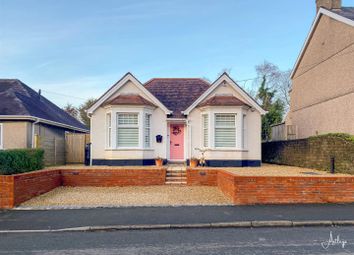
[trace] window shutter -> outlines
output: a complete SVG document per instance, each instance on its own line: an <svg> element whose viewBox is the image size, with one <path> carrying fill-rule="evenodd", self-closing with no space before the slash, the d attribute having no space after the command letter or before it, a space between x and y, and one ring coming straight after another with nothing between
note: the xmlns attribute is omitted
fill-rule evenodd
<svg viewBox="0 0 354 255"><path fill-rule="evenodd" d="M247 149L247 142L248 144L247 137L247 118L245 114L243 116L243 134L242 147L243 149Z"/></svg>
<svg viewBox="0 0 354 255"><path fill-rule="evenodd" d="M215 147L220 148L232 148L236 147L236 127L235 123L236 119L236 115L234 114L216 114L215 117Z"/></svg>
<svg viewBox="0 0 354 255"><path fill-rule="evenodd" d="M3 124L0 124L0 149L3 149Z"/></svg>
<svg viewBox="0 0 354 255"><path fill-rule="evenodd" d="M111 148L111 140L112 132L111 127L112 127L111 123L112 125L111 113L107 113L106 118L106 144L107 148Z"/></svg>
<svg viewBox="0 0 354 255"><path fill-rule="evenodd" d="M138 118L138 114L133 114L123 113L125 114L118 113L117 124L117 146L120 147L138 147L139 145L139 133Z"/></svg>
<svg viewBox="0 0 354 255"><path fill-rule="evenodd" d="M145 148L150 148L151 144L151 114L146 114L145 117L145 129L144 142Z"/></svg>
<svg viewBox="0 0 354 255"><path fill-rule="evenodd" d="M209 116L208 114L204 114L202 115L203 133L203 146L205 147L209 147Z"/></svg>

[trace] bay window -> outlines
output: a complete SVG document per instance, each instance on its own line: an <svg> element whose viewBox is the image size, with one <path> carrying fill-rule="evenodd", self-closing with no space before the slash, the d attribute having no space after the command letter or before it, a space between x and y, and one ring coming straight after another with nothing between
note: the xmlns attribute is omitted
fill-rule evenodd
<svg viewBox="0 0 354 255"><path fill-rule="evenodd" d="M134 148L139 147L139 128L138 113L117 113L117 146L118 148L123 147L130 147Z"/></svg>
<svg viewBox="0 0 354 255"><path fill-rule="evenodd" d="M236 146L236 114L223 113L222 113L215 114L215 128L214 135L215 133L214 139L215 147L218 148L235 148Z"/></svg>

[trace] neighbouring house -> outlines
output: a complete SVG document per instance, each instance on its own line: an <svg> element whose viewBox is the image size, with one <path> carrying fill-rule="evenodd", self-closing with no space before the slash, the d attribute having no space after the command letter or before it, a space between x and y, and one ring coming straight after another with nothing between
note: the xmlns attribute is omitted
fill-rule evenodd
<svg viewBox="0 0 354 255"><path fill-rule="evenodd" d="M192 158L201 158L203 152L208 166L259 166L261 162L261 115L266 112L242 89L224 72L212 85L200 78L155 78L143 84L134 77L131 73L127 73L105 93L98 100L88 111L91 121L91 160L93 165L154 165L154 158L160 157L167 161L187 162Z"/></svg>
<svg viewBox="0 0 354 255"><path fill-rule="evenodd" d="M354 134L354 7L342 7L341 0L317 0L317 15L295 65L291 75L292 83L290 110L286 119L286 125L295 127L297 131L296 138L306 138L314 135L328 133L345 133Z"/></svg>
<svg viewBox="0 0 354 255"><path fill-rule="evenodd" d="M88 133L89 131L86 126L76 119L35 91L17 79L0 79L0 149L6 149L29 148L42 147L45 151L45 158L46 164L61 164L65 163L65 132L71 132Z"/></svg>

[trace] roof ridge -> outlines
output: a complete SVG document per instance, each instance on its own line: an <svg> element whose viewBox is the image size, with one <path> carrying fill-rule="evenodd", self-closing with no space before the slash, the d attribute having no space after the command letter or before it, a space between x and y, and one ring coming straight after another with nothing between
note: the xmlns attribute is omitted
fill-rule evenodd
<svg viewBox="0 0 354 255"><path fill-rule="evenodd" d="M210 83L203 79L202 78L194 77L186 78L188 77L176 78L170 78L172 77L166 78L162 78L158 77L160 78L152 78L143 84L145 85L152 82L152 81L157 80L198 80L203 82L209 85L210 85Z"/></svg>

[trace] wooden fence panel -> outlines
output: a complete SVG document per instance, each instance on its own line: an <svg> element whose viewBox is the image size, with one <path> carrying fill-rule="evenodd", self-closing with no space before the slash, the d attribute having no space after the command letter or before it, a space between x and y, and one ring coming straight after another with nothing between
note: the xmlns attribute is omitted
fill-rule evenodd
<svg viewBox="0 0 354 255"><path fill-rule="evenodd" d="M283 123L281 124L272 126L271 131L271 141L277 141L292 140L297 139L297 126L293 125L285 125L285 123Z"/></svg>
<svg viewBox="0 0 354 255"><path fill-rule="evenodd" d="M85 146L90 140L90 135L88 134L68 133L67 132L65 139L66 160L66 164L74 163L74 164L78 163L83 164L85 159Z"/></svg>
<svg viewBox="0 0 354 255"><path fill-rule="evenodd" d="M43 149L44 149L44 164L48 166L53 165L61 165L65 164L65 141L64 139L60 139L53 137L50 138L46 137L40 137L39 140L39 147Z"/></svg>

